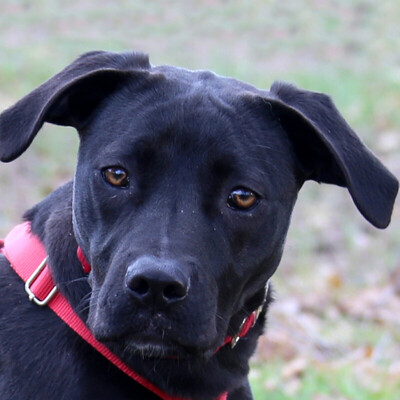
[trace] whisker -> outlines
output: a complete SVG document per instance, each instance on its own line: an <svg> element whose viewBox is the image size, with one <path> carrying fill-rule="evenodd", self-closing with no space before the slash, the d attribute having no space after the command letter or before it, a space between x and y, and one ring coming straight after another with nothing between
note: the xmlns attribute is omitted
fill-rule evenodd
<svg viewBox="0 0 400 400"><path fill-rule="evenodd" d="M68 286L75 283L88 281L88 277L79 277L81 278L77 278L72 280L62 282L63 287L64 286Z"/></svg>
<svg viewBox="0 0 400 400"><path fill-rule="evenodd" d="M98 304L97 303L99 291L97 290L98 291L88 293L84 296L82 298L79 303L77 307L78 311L83 312L89 309L91 304L94 305Z"/></svg>

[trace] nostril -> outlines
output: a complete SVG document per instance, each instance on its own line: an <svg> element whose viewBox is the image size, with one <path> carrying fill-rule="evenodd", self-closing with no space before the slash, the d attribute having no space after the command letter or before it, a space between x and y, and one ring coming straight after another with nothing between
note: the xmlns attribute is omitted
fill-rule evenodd
<svg viewBox="0 0 400 400"><path fill-rule="evenodd" d="M168 260L160 260L156 258L148 257L141 257L131 264L127 269L125 277L125 286L127 291L133 300L145 306L156 309L160 309L184 301L188 295L190 283L188 270L176 262Z"/></svg>
<svg viewBox="0 0 400 400"><path fill-rule="evenodd" d="M148 281L143 278L139 277L137 278L132 280L129 284L129 288L138 295L140 296L144 296L149 292L150 288Z"/></svg>
<svg viewBox="0 0 400 400"><path fill-rule="evenodd" d="M166 300L170 302L177 301L181 300L185 298L187 293L187 288L183 285L177 282L175 282L165 286L163 290L163 295Z"/></svg>

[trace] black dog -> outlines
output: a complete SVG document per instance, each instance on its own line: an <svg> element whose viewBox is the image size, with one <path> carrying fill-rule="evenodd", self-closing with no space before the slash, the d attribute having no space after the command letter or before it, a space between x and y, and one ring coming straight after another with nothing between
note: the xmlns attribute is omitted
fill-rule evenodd
<svg viewBox="0 0 400 400"><path fill-rule="evenodd" d="M26 213L25 218L45 246L51 272L59 290L98 340L136 372L169 395L194 400L214 400L228 393L228 400L252 399L247 379L249 359L262 332L270 296L267 283L278 266L297 193L307 179L347 187L359 211L376 227L385 228L389 222L399 183L361 142L326 95L305 91L283 83L276 83L267 91L206 71L194 71L168 66L151 67L146 56L135 53L92 52L84 55L0 115L0 159L11 162L27 149L44 122L73 126L78 130L81 142L75 178ZM0 255L0 400L155 399L159 397L123 373L74 332L47 307L40 307L28 301L21 280L12 269L4 255ZM79 245L92 269L87 276L76 254ZM248 325L251 314L254 324L239 341L242 321Z"/></svg>

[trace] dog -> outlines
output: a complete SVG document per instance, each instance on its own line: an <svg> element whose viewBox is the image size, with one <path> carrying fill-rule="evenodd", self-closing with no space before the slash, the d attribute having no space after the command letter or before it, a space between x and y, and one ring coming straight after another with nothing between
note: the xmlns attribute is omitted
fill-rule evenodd
<svg viewBox="0 0 400 400"><path fill-rule="evenodd" d="M152 66L146 55L134 52L116 53L97 51L84 54L0 115L0 160L10 162L25 152L44 123L75 127L81 137L75 177L24 214L23 235L43 247L46 258L37 275L45 265L54 284L52 292L43 301L30 288L38 278L32 273L24 287L33 302L29 302L12 258L6 237L0 256L0 396L2 400L172 399L211 400L249 400L253 398L248 381L249 360L263 331L271 295L269 281L279 264L296 196L307 179L346 187L360 213L378 229L388 226L399 183L353 132L327 95L304 90L282 82L274 83L268 92L209 71L195 71L169 66ZM60 318L52 309L54 291L72 309ZM66 321L74 313L86 334L81 334ZM17 255L24 252L18 238L13 245ZM31 262L34 255L25 250L25 258Z"/></svg>

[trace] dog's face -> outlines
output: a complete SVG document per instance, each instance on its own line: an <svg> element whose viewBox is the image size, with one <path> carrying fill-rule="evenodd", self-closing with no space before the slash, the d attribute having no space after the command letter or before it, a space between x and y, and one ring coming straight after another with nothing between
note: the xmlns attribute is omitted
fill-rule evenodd
<svg viewBox="0 0 400 400"><path fill-rule="evenodd" d="M138 353L146 357L186 357L190 355L211 356L227 335L235 335L243 319L263 303L266 283L278 265L297 193L306 179L346 186L362 215L381 229L388 224L397 188L397 181L364 146L340 115L327 96L300 90L289 85L275 84L270 91L262 91L235 80L220 77L208 72L194 72L171 67L151 67L142 55L101 53L86 54L4 113L0 121L0 155L3 161L11 161L24 151L45 121L77 127L81 140L77 170L74 181L73 220L76 239L92 267L89 280L92 289L88 324L95 335L101 341L118 344L124 352Z"/></svg>
<svg viewBox="0 0 400 400"><path fill-rule="evenodd" d="M89 323L96 336L102 340L116 340L135 351L179 355L191 352L212 354L223 341L234 316L246 317L262 302L266 282L278 265L292 209L300 183L296 174L296 160L287 135L272 114L252 105L251 99L243 98L243 88L233 81L205 73L179 71L163 68L163 75L157 70L139 83L132 81L113 101L106 104L81 134L82 139L74 185L74 225L76 233L92 267L90 281L93 292L90 310ZM175 81L168 76L176 74Z"/></svg>

